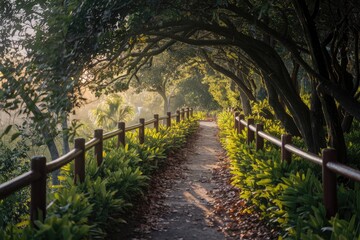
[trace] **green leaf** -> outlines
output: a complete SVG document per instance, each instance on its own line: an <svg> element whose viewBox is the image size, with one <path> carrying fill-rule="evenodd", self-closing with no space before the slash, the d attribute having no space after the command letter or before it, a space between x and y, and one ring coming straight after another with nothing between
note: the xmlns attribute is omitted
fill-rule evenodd
<svg viewBox="0 0 360 240"><path fill-rule="evenodd" d="M11 142L17 139L21 134L21 132L16 132L18 133L14 133L11 137L10 142Z"/></svg>
<svg viewBox="0 0 360 240"><path fill-rule="evenodd" d="M273 182L272 181L271 179L262 179L264 180L259 180L261 181L257 182L257 185L264 186L268 185Z"/></svg>
<svg viewBox="0 0 360 240"><path fill-rule="evenodd" d="M0 138L1 138L5 135L9 133L13 125L8 125L1 135L0 134Z"/></svg>

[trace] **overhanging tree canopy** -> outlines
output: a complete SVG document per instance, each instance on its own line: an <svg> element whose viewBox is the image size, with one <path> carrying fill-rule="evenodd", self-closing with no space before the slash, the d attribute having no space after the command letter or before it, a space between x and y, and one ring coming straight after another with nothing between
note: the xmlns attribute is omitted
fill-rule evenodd
<svg viewBox="0 0 360 240"><path fill-rule="evenodd" d="M74 1L67 1L66 5L72 7L64 24L66 30L62 46L68 54L64 66L81 66L75 72L69 71L69 76L78 76L86 71L88 80L75 81L74 88L82 85L113 90L126 87L128 83L151 58L178 42L194 45L201 49L198 55L203 57L217 70L237 81L241 91L250 99L256 95L248 81L248 72L255 72L261 77L268 92L269 101L274 107L276 114L290 132L301 134L310 150L317 153L327 139L328 145L338 149L343 160L346 156L346 149L343 132L353 117L360 119L360 105L358 100L359 72L358 52L359 28L359 7L355 1L343 1L333 2L294 0L290 2L275 1L190 1L185 3L181 1L89 1L80 2ZM301 98L296 85L300 76L308 76L312 86L310 109ZM235 60L243 64L243 69L234 68L234 58L228 53L236 53ZM327 131L327 137L320 131L325 123ZM217 51L225 53L221 59L215 54Z"/></svg>

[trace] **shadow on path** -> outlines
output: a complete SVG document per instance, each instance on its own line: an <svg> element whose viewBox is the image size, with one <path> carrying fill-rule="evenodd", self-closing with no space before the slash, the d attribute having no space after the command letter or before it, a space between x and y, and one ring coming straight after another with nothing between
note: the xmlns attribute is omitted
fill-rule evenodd
<svg viewBox="0 0 360 240"><path fill-rule="evenodd" d="M225 239L225 235L217 230L217 224L222 225L221 220L213 216L213 209L214 199L208 194L217 188L212 179L212 171L217 161L217 155L221 153L222 149L217 139L217 125L213 122L200 122L200 128L198 133L198 137L194 142L192 147L188 151L187 160L183 168L183 178L176 180L171 189L168 189L165 194L166 196L164 203L170 210L161 216L155 231L151 231L145 239L160 239L158 240L173 239L183 240L192 239L205 239L209 240L216 239ZM216 219L215 223L211 220Z"/></svg>

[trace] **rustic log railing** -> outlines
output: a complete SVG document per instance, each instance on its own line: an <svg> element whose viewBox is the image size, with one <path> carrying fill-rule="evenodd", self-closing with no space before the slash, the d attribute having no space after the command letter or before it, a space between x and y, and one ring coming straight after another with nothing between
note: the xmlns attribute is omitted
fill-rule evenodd
<svg viewBox="0 0 360 240"><path fill-rule="evenodd" d="M244 115L240 115L237 111L234 115L234 120L235 130L240 133L247 128L247 143L255 141L256 150L260 150L263 149L264 143L264 139L281 148L281 160L290 163L292 154L293 154L312 162L322 167L323 198L323 201L325 206L327 219L335 216L337 209L337 181L336 174L337 174L355 181L360 182L360 171L358 170L337 162L337 154L336 150L331 148L323 149L321 156L305 151L291 144L292 135L284 134L279 139L263 131L263 124L254 124L254 119L250 118L246 121L244 119Z"/></svg>
<svg viewBox="0 0 360 240"><path fill-rule="evenodd" d="M75 139L74 149L59 158L47 163L46 158L42 156L33 157L31 160L31 170L20 175L4 183L0 184L0 199L4 199L9 195L25 187L30 185L30 219L32 226L35 220L43 220L46 216L46 195L47 175L52 172L59 169L74 160L75 164L74 171L74 183L82 183L85 179L85 152L93 148L94 148L94 153L98 166L103 162L103 141L109 139L116 137L118 137L117 146L125 146L125 133L131 131L139 129L139 133L138 136L140 144L143 144L145 139L145 126L152 124L155 130L159 132L159 120L166 120L166 126L171 128L171 118L176 118L176 122L180 123L180 116L182 121L186 119L182 116L186 113L186 116L193 116L193 108L186 108L176 112L176 114L172 114L169 111L166 116L159 117L159 114L154 114L154 118L147 121L142 118L139 119L139 123L126 127L125 122L118 122L118 129L103 134L103 129L96 129L94 132L94 137L87 142L82 138Z"/></svg>

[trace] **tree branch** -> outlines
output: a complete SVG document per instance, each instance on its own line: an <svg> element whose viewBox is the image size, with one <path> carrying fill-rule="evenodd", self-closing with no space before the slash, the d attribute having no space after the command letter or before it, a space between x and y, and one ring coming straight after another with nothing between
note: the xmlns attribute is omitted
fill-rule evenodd
<svg viewBox="0 0 360 240"><path fill-rule="evenodd" d="M245 93L249 100L256 101L256 99L250 90L251 89L248 89L239 77L238 77L232 72L226 69L212 61L205 51L206 50L202 50L202 53L204 57L210 66L215 70L223 74L233 80L239 86L241 90Z"/></svg>

